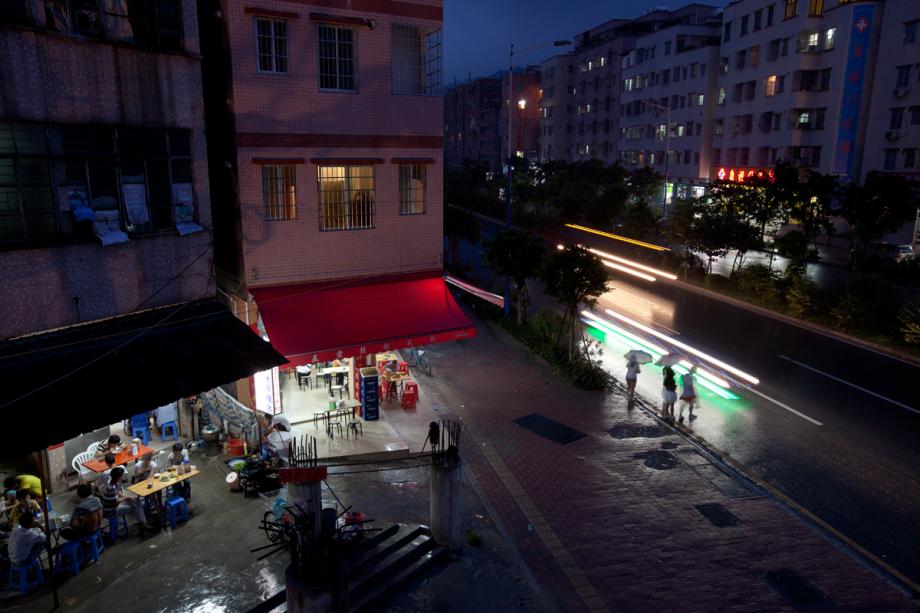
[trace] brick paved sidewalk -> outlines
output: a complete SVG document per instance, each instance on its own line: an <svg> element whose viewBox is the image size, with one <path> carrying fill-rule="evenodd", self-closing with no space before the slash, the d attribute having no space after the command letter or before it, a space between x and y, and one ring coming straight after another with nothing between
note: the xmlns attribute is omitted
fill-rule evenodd
<svg viewBox="0 0 920 613"><path fill-rule="evenodd" d="M657 422L641 410L628 408L623 396L581 392L570 387L501 330L479 320L476 340L430 347L435 376L421 381L442 415L461 419L465 426L462 449L464 460L536 579L574 610L659 611L756 611L795 610L795 603L768 583L767 573L787 569L795 572L829 600L830 608L916 612L918 605L835 546L785 508L722 473L681 436L668 429L656 429ZM587 435L563 446L515 424L515 419L536 412ZM717 527L695 507L709 503L721 504L739 520L736 526ZM651 426L650 437L615 438L607 431L616 426ZM649 467L656 460L675 465L667 470Z"/></svg>

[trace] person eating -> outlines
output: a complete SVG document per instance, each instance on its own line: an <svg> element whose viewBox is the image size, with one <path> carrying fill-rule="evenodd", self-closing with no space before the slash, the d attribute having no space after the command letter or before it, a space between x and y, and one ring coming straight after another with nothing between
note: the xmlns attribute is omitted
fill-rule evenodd
<svg viewBox="0 0 920 613"><path fill-rule="evenodd" d="M14 526L18 525L19 520L23 514L28 514L36 516L42 516L43 512L41 507L36 500L32 499L31 495L29 490L18 490L16 494L16 503L9 511L10 522Z"/></svg>
<svg viewBox="0 0 920 613"><path fill-rule="evenodd" d="M152 529L147 522L143 504L141 499L128 497L124 495L123 479L126 472L123 466L113 468L106 481L100 488L99 492L102 504L104 518L110 519L133 513L143 533Z"/></svg>
<svg viewBox="0 0 920 613"><path fill-rule="evenodd" d="M88 484L80 484L77 489L77 493L81 501L72 513L69 525L60 531L60 536L69 541L78 540L97 531L101 528L103 516L103 509L101 500L93 494L92 489Z"/></svg>
<svg viewBox="0 0 920 613"><path fill-rule="evenodd" d="M99 457L104 456L110 453L113 454L117 454L121 449L121 437L113 434L103 441L98 444L96 450L96 456Z"/></svg>
<svg viewBox="0 0 920 613"><path fill-rule="evenodd" d="M24 513L18 519L16 526L11 533L8 544L8 550L11 564L18 566L26 565L39 556L47 540L45 533L35 524L35 517L30 513Z"/></svg>

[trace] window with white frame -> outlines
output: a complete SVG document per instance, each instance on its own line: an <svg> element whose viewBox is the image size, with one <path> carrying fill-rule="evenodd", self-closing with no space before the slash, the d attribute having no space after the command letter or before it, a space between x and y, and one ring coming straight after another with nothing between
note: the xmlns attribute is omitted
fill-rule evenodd
<svg viewBox="0 0 920 613"><path fill-rule="evenodd" d="M331 231L373 228L375 216L375 188L374 167L370 165L362 166L330 166L318 166L318 182L320 206L320 226L322 231Z"/></svg>
<svg viewBox="0 0 920 613"><path fill-rule="evenodd" d="M322 90L352 91L356 89L355 33L352 28L323 24L319 24L318 29L319 55L319 85Z"/></svg>
<svg viewBox="0 0 920 613"><path fill-rule="evenodd" d="M296 219L296 189L295 166L291 164L267 164L262 166L263 203L265 208L265 219L270 221L291 220Z"/></svg>
<svg viewBox="0 0 920 613"><path fill-rule="evenodd" d="M276 73L287 73L288 67L286 31L286 21L259 17L255 17L255 22L257 49L258 65L259 72Z"/></svg>
<svg viewBox="0 0 920 613"><path fill-rule="evenodd" d="M391 29L392 69L392 89L394 94L411 95L436 95L440 94L441 78L441 30L428 31L416 26L394 24Z"/></svg>
<svg viewBox="0 0 920 613"><path fill-rule="evenodd" d="M399 164L400 215L407 215L422 214L426 212L426 197L427 169L424 164Z"/></svg>

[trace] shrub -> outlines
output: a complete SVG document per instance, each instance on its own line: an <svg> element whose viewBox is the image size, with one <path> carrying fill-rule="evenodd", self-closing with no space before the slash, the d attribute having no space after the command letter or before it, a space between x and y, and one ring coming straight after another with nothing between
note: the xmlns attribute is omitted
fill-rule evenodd
<svg viewBox="0 0 920 613"><path fill-rule="evenodd" d="M735 272L733 280L741 291L758 301L767 304L775 303L777 296L777 273L764 264L755 263Z"/></svg>
<svg viewBox="0 0 920 613"><path fill-rule="evenodd" d="M785 295L785 300L788 311L792 316L802 318L807 316L814 310L817 295L819 290L818 286L809 277L802 275L787 277L787 289Z"/></svg>
<svg viewBox="0 0 920 613"><path fill-rule="evenodd" d="M903 306L899 313L898 319L900 324L900 330L903 336L904 341L911 345L920 345L920 303L910 302Z"/></svg>
<svg viewBox="0 0 920 613"><path fill-rule="evenodd" d="M830 316L835 327L840 330L844 331L850 328L861 319L863 308L860 299L854 294L848 293L841 298L835 306L831 309Z"/></svg>

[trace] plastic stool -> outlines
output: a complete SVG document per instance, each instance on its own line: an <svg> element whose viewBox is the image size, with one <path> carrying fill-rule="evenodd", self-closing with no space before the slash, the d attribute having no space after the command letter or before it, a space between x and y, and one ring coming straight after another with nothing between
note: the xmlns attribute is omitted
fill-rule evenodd
<svg viewBox="0 0 920 613"><path fill-rule="evenodd" d="M127 518L123 515L116 515L107 519L108 523L108 536L111 543L115 543L117 541L118 535L122 528L124 529L125 537L127 537L129 533Z"/></svg>
<svg viewBox="0 0 920 613"><path fill-rule="evenodd" d="M166 501L166 508L167 518L172 529L176 528L178 521L188 521L190 517L187 502L182 496L173 496Z"/></svg>
<svg viewBox="0 0 920 613"><path fill-rule="evenodd" d="M149 427L138 428L136 427L131 429L131 438L141 438L143 444L146 445L149 443L150 436L150 432Z"/></svg>
<svg viewBox="0 0 920 613"><path fill-rule="evenodd" d="M57 551L56 562L56 567L59 572L69 572L74 576L79 574L83 557L80 545L80 541L73 541L62 544Z"/></svg>
<svg viewBox="0 0 920 613"><path fill-rule="evenodd" d="M12 590L16 587L24 596L33 588L39 585L44 585L43 568L38 558L33 558L32 560L21 565L15 565L11 564L8 581L8 589ZM35 575L35 579L30 579L30 575L34 571Z"/></svg>
<svg viewBox="0 0 920 613"><path fill-rule="evenodd" d="M161 424L161 441L166 441L166 432L167 428L171 429L172 433L172 438L174 441L178 440L178 430L177 425L175 421L169 421Z"/></svg>
<svg viewBox="0 0 920 613"><path fill-rule="evenodd" d="M85 547L84 560L92 558L94 562L98 562L100 555L104 550L104 544L101 530L98 530L91 535L83 537L79 541L81 547Z"/></svg>

